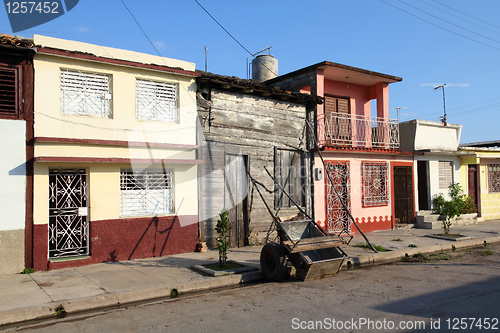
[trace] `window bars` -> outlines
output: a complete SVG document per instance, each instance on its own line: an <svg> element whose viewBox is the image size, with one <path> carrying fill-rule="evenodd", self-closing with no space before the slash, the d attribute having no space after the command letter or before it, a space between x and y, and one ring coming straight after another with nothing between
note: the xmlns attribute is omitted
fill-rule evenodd
<svg viewBox="0 0 500 333"><path fill-rule="evenodd" d="M488 167L488 192L491 193L500 193L500 164L489 164Z"/></svg>
<svg viewBox="0 0 500 333"><path fill-rule="evenodd" d="M172 122L176 122L178 119L177 104L177 85L169 83L142 80L136 79L136 118L142 120L150 120Z"/></svg>
<svg viewBox="0 0 500 333"><path fill-rule="evenodd" d="M143 171L134 173L132 170L122 170L120 175L121 183L121 216L148 216L155 215L170 214L174 212L173 203L173 173L171 170L151 169L147 169Z"/></svg>
<svg viewBox="0 0 500 333"><path fill-rule="evenodd" d="M82 115L94 117L111 118L111 106L110 77L105 75L66 70L61 70L61 91L62 113L68 115Z"/></svg>
<svg viewBox="0 0 500 333"><path fill-rule="evenodd" d="M389 201L388 196L388 163L370 162L362 162L362 185L363 189L362 202L363 207L381 206L388 205Z"/></svg>

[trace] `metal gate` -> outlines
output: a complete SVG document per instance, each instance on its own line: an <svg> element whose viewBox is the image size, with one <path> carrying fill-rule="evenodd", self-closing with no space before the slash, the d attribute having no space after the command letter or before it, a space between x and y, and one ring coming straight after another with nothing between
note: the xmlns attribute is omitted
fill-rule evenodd
<svg viewBox="0 0 500 333"><path fill-rule="evenodd" d="M331 185L330 181L326 177L326 206L327 232L338 232L344 230L351 231L351 225L349 216ZM341 162L325 161L325 171L329 173L335 185L335 188L346 205L349 211L351 211L350 174L349 162Z"/></svg>
<svg viewBox="0 0 500 333"><path fill-rule="evenodd" d="M414 212L413 195L412 172L412 166L394 166L393 172L394 182L394 204L395 224L410 224L414 223Z"/></svg>
<svg viewBox="0 0 500 333"><path fill-rule="evenodd" d="M62 169L62 170L49 170L49 258L66 257L70 256L89 255L89 226L87 218L88 214L87 176L84 170L74 170Z"/></svg>

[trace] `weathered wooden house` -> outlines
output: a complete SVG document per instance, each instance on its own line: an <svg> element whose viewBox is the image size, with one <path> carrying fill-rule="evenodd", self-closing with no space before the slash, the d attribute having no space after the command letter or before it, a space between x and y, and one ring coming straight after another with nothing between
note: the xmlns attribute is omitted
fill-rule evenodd
<svg viewBox="0 0 500 333"><path fill-rule="evenodd" d="M0 180L2 185L0 193L0 210L2 217L0 224L0 274L19 273L26 265L30 266L30 258L24 253L30 253L32 190L32 163L31 159L33 152L32 146L33 128L33 56L35 52L32 40L4 35L0 35L0 138L1 136L0 150L2 157L0 161Z"/></svg>
<svg viewBox="0 0 500 333"><path fill-rule="evenodd" d="M199 159L207 161L199 169L200 174L199 189L199 216L200 240L214 246L216 234L215 227L220 211L228 210L231 224L230 237L231 247L237 247L265 240L272 224L272 219L257 191L251 183L249 176L264 185L271 193L259 188L274 214L277 211L279 216L292 216L298 212L293 200L310 214L312 210L311 191L311 160L308 147L308 132L305 119L322 99L306 94L289 92L279 88L266 86L254 80L246 80L203 72L197 80L197 102L201 131L199 131ZM280 185L291 195L292 201L280 190ZM276 185L265 169L280 183Z"/></svg>

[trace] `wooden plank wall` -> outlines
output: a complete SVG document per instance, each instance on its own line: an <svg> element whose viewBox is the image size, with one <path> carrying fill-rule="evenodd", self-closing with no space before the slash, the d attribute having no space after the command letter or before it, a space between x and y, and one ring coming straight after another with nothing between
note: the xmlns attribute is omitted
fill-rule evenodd
<svg viewBox="0 0 500 333"><path fill-rule="evenodd" d="M200 122L204 137L200 139L199 157L208 162L200 167L200 198L199 202L200 238L212 248L215 244L215 225L219 214L224 207L224 168L225 154L242 154L248 156L249 171L253 178L262 183L271 190L275 188L272 180L265 171L264 166L274 175L274 148L306 151L306 106L252 95L212 89L210 95L198 93L197 100ZM249 244L255 244L265 241L272 219L256 190L249 185ZM311 185L310 168L306 167L307 188L306 207L310 213L311 207ZM281 209L279 215L284 217L296 214L298 210L294 207ZM269 206L274 210L274 194L262 191ZM311 165L308 158L305 165Z"/></svg>

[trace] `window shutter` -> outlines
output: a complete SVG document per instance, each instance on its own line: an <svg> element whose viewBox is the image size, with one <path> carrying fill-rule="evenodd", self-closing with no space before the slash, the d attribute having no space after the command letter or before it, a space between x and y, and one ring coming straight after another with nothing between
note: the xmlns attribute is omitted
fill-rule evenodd
<svg viewBox="0 0 500 333"><path fill-rule="evenodd" d="M0 112L5 112L11 114L16 114L18 109L17 104L17 70L9 68L0 68Z"/></svg>

